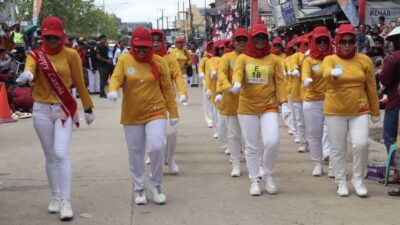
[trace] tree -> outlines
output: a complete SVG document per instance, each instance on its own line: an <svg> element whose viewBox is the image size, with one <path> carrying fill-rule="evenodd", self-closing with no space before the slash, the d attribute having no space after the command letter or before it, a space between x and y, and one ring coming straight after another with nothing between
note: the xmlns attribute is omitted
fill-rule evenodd
<svg viewBox="0 0 400 225"><path fill-rule="evenodd" d="M41 10L38 21L40 22L43 18L51 15L59 17L63 21L67 35L70 36L78 36L84 33L88 33L97 37L100 33L105 34L111 39L118 38L120 35L118 31L120 20L113 14L109 14L96 7L93 0L43 0ZM30 21L32 17L33 0L14 0L17 7L17 16L18 20L26 20Z"/></svg>

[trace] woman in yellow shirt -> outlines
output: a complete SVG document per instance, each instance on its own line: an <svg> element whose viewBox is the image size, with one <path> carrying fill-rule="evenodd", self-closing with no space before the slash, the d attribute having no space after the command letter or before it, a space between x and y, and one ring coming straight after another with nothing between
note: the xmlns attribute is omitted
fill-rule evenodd
<svg viewBox="0 0 400 225"><path fill-rule="evenodd" d="M187 70L187 66L192 65L190 57L186 49L184 49L184 45L186 41L185 38L179 37L177 37L175 41L175 46L177 47L173 49L170 54L175 57L178 62L180 67L181 73L186 83L188 82L188 78L186 70Z"/></svg>
<svg viewBox="0 0 400 225"><path fill-rule="evenodd" d="M199 68L198 66L199 79L203 81L203 89L202 87L203 93L203 111L204 115L208 128L213 128L212 113L211 111L212 103L210 100L206 95L205 84L205 69L206 63L208 59L212 58L213 54L212 51L214 43L215 42L211 41L207 43L206 50L204 54L204 55L200 61Z"/></svg>
<svg viewBox="0 0 400 225"><path fill-rule="evenodd" d="M310 56L305 58L302 65L302 81L305 88L305 93L303 97L303 105L304 119L306 126L306 131L308 139L308 143L310 148L313 166L312 175L315 176L322 176L323 174L322 164L323 154L323 136L327 137L327 132L324 132L324 120L323 109L326 87L326 83L323 77L323 71L322 62L325 57L332 54L332 48L329 30L323 26L319 26L314 29L311 39L310 48Z"/></svg>
<svg viewBox="0 0 400 225"><path fill-rule="evenodd" d="M335 176L335 181L338 186L337 194L343 197L349 195L346 179L346 156L347 134L350 133L353 149L353 172L352 183L357 194L361 197L367 196L368 192L363 180L368 159L369 131L368 120L370 114L372 122L378 122L380 119L379 104L377 94L373 65L370 59L365 55L357 53L356 46L356 41L354 29L350 24L341 24L336 34L336 54L324 58L323 65L323 76L326 78L327 90L325 94L324 113L326 119L331 147L331 152L332 164Z"/></svg>
<svg viewBox="0 0 400 225"><path fill-rule="evenodd" d="M187 94L186 87L182 78L181 72L179 68L179 64L173 56L167 53L166 45L163 31L154 29L151 32L153 41L153 45L154 53L159 56L163 57L168 63L170 71L171 81L177 86L179 93L181 103L187 101ZM179 168L174 159L174 155L176 147L177 134L177 130L176 126L169 125L169 127L167 122L168 129L167 127L167 146L165 154L166 163L167 163L170 171L169 172L173 174L179 174Z"/></svg>
<svg viewBox="0 0 400 225"><path fill-rule="evenodd" d="M232 81L233 85L231 89L231 93L240 93L239 97L238 116L245 144L245 156L251 182L250 195L257 196L262 194L259 185L259 177L258 150L260 134L262 138L264 147L264 153L263 158L265 175L264 179L267 192L271 194L276 194L278 189L273 177L273 170L277 159L279 148L279 127L278 114L279 104L286 102L286 97L282 65L278 57L270 53L271 46L269 44L267 27L263 24L257 24L251 27L248 48L245 53L238 56L235 67Z"/></svg>
<svg viewBox="0 0 400 225"><path fill-rule="evenodd" d="M228 92L232 85L232 77L237 57L246 50L249 36L247 30L243 28L239 28L234 32L233 41L234 51L224 54L219 65L218 70L217 93L215 100L217 103L221 102L220 109L220 114L226 117L227 126L228 148L230 154L230 158L232 162L232 166L231 177L239 177L241 173L240 159L242 147L242 137L237 112L239 100L239 96Z"/></svg>
<svg viewBox="0 0 400 225"><path fill-rule="evenodd" d="M64 48L64 41L65 37L63 22L58 17L48 16L42 22L41 27L43 39L43 43L42 47L34 50L28 54L25 70L16 81L20 83L25 83L29 81L34 81L32 95L34 100L33 111L33 123L45 154L47 175L53 198L48 207L48 213L60 213L60 220L67 220L72 219L73 213L70 201L71 183L71 166L68 156L68 147L70 142L74 123L78 128L79 124L76 102L70 92L72 86L76 87L80 96L85 112L85 119L87 124L91 123L95 117L92 111L93 104L84 83L82 69L81 60L76 50Z"/></svg>
<svg viewBox="0 0 400 225"><path fill-rule="evenodd" d="M139 205L147 204L147 199L145 193L145 147L147 147L152 174L150 179L154 202L158 204L162 204L166 202L166 197L162 190L162 171L165 159L167 116L169 112L169 121L172 126L178 124L178 113L176 103L174 97L174 92L169 71L168 63L161 57L153 54L153 41L150 31L143 27L139 27L133 31L131 41L131 48L130 53L120 56L111 78L107 98L112 101L118 100L118 89L122 86L123 94L121 116L121 124L123 124L129 155L129 164L136 194L135 203Z"/></svg>

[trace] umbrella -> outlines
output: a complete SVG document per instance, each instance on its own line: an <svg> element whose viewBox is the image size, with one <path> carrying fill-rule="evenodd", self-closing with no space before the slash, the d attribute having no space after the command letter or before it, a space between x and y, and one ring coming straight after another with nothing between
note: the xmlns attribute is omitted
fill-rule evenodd
<svg viewBox="0 0 400 225"><path fill-rule="evenodd" d="M396 38L400 38L400 27L397 27L395 28L390 32L386 38L386 40L390 41L394 41Z"/></svg>
<svg viewBox="0 0 400 225"><path fill-rule="evenodd" d="M26 27L24 31L25 32L27 33L37 31L35 30L39 27L36 25L32 25L27 27Z"/></svg>

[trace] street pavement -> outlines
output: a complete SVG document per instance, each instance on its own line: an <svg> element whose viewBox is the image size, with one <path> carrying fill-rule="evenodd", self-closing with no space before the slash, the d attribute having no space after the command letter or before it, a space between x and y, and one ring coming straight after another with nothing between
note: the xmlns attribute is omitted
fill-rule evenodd
<svg viewBox="0 0 400 225"><path fill-rule="evenodd" d="M326 176L316 178L311 176L310 153L297 153L297 146L282 124L280 132L281 146L275 175L279 190L278 195L268 195L263 187L263 196L253 197L249 195L250 184L244 159L242 163L243 176L236 178L230 177L230 164L222 149L217 149L217 140L212 138L212 129L207 128L203 117L201 92L201 88L189 88L190 107L179 106L181 118L178 127L178 141L176 160L182 170L180 175L165 175L163 181L168 201L165 205L156 205L152 200L152 195L148 192L149 203L144 206L132 205L132 185L128 168L127 150L122 125L119 124L120 110L120 101L115 103L93 96L96 118L93 124L88 127L81 119L81 128L74 130L69 154L73 171L72 204L75 215L74 220L66 223L79 225L159 225L163 224L176 225L257 225L261 224L330 225L390 225L400 224L400 219L396 211L399 205L399 198L387 196L387 191L394 186L388 188L372 180L367 180L370 196L366 198L358 198L349 182L351 195L345 199L337 196L334 181ZM0 202L0 225L48 225L65 223L59 221L58 215L47 213L47 206L51 198L44 167L44 156L32 124L32 119L24 119L14 123L0 124ZM371 141L369 163L378 163L385 161L386 153L382 144ZM349 144L348 172L351 176L351 148ZM83 118L83 112L80 107L80 117ZM326 164L323 169L327 172Z"/></svg>

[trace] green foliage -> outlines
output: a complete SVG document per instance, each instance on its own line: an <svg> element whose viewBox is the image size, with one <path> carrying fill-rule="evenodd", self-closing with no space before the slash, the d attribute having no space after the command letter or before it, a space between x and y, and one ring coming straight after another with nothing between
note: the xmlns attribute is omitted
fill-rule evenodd
<svg viewBox="0 0 400 225"><path fill-rule="evenodd" d="M120 37L119 27L120 19L113 14L103 12L100 8L96 7L93 0L43 0L41 10L38 21L40 22L44 17L51 16L57 16L63 21L67 35L71 37L76 37L82 35L88 35L95 39L100 34L104 34L108 36L109 39L116 39ZM33 0L15 0L14 2L17 7L17 16L18 20L26 20L30 21L32 17Z"/></svg>

